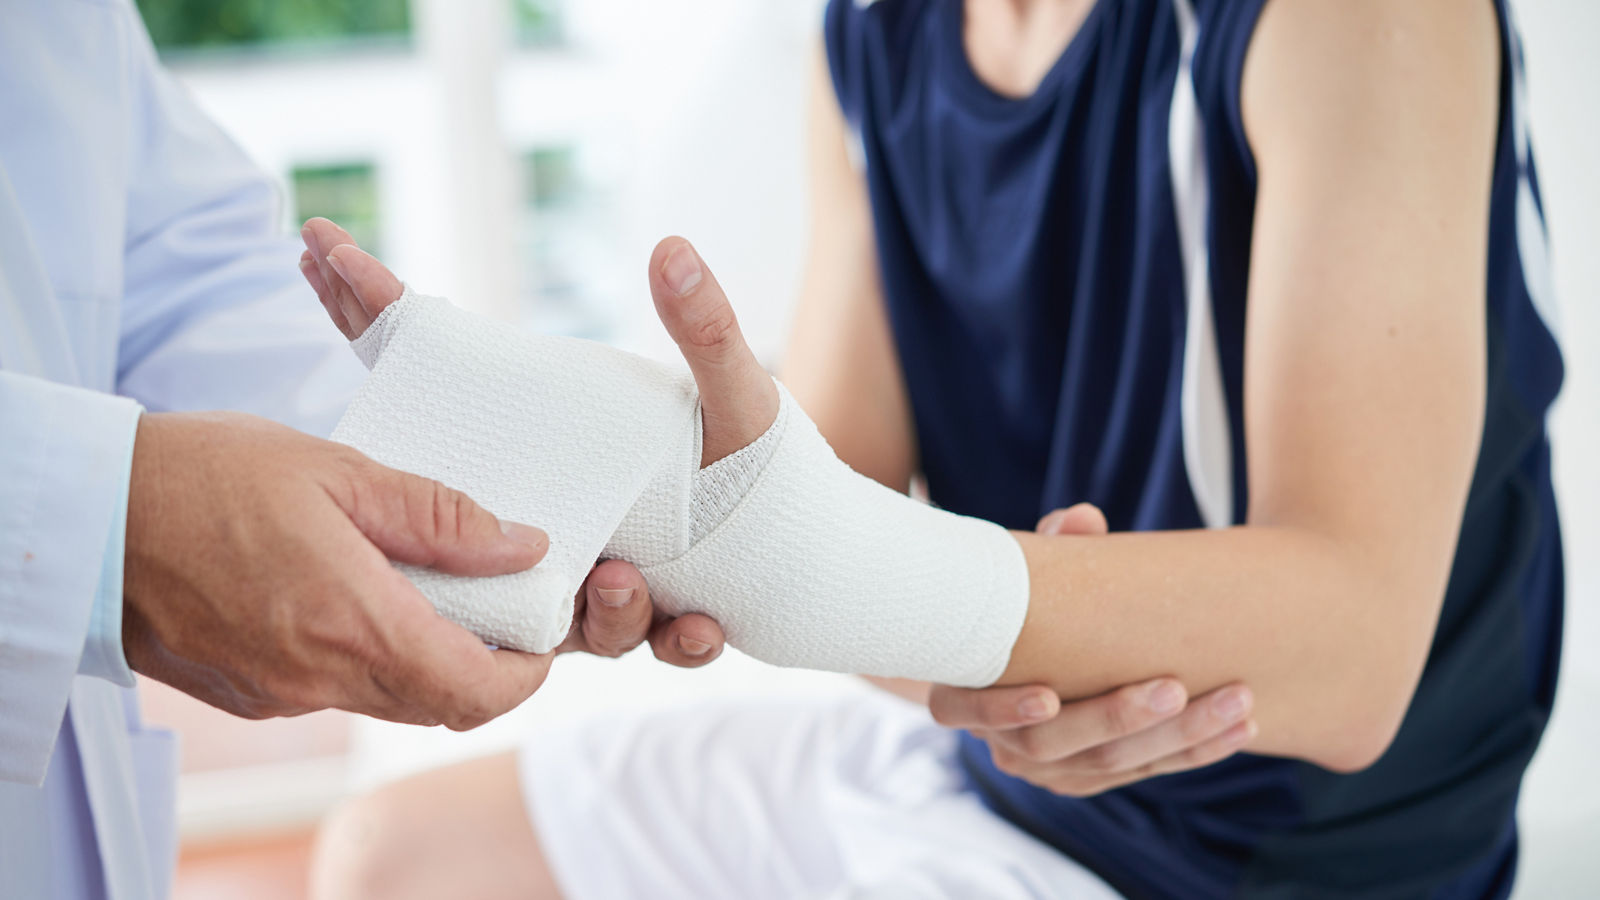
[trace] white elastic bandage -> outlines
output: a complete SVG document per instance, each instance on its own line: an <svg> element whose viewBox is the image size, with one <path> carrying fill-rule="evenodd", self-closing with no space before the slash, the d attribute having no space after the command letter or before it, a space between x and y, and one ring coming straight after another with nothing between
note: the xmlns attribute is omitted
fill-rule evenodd
<svg viewBox="0 0 1600 900"><path fill-rule="evenodd" d="M551 537L546 559L529 572L490 578L462 578L401 566L442 614L497 645L544 653L564 639L572 620L574 593L598 557L630 560L645 574L654 604L665 613L704 612L720 622L731 646L778 665L920 679L963 686L989 685L1004 671L1027 610L1029 589L1026 565L1016 540L994 523L946 513L912 500L852 471L835 456L810 420L782 387L779 417L757 442L701 471L698 397L692 379L655 363L593 342L528 335L407 290L353 345L373 372L334 435L386 465L438 480L463 492L502 518L541 526Z"/></svg>

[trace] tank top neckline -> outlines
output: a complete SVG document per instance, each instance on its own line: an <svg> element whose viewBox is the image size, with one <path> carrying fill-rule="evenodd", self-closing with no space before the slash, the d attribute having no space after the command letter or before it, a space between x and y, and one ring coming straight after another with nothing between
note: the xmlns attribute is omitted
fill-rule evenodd
<svg viewBox="0 0 1600 900"><path fill-rule="evenodd" d="M937 25L943 45L944 69L953 88L975 111L995 115L1024 114L1058 96L1058 88L1065 82L1080 76L1101 31L1099 21L1106 7L1116 0L1095 0L1061 53L1030 94L1020 97L1008 96L997 91L982 79L975 70L968 55L964 40L965 0L936 0L939 7Z"/></svg>

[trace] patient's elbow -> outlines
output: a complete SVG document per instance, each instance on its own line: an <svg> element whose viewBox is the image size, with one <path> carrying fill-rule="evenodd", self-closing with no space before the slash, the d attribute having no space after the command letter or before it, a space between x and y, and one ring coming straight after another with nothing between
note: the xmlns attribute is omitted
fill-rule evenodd
<svg viewBox="0 0 1600 900"><path fill-rule="evenodd" d="M1386 737L1349 740L1342 745L1320 753L1310 761L1321 767L1339 774L1354 774L1365 770L1376 764L1387 751L1395 736L1391 734Z"/></svg>
<svg viewBox="0 0 1600 900"><path fill-rule="evenodd" d="M1306 756L1308 760L1321 767L1340 774L1354 774L1370 768L1382 759L1396 739L1414 690L1411 684L1402 691L1385 692L1390 696L1367 698L1369 702L1357 704L1355 711L1337 723L1337 733L1327 735L1315 754Z"/></svg>

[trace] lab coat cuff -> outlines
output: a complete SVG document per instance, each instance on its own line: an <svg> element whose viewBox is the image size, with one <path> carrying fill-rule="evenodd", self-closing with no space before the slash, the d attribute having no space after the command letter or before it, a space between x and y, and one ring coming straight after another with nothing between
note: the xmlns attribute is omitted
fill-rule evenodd
<svg viewBox="0 0 1600 900"><path fill-rule="evenodd" d="M89 643L95 605L108 572L109 537L125 512L131 452L141 407L131 400L0 371L0 712L0 780L40 784L48 768L72 686ZM105 610L99 624L108 628L111 611ZM97 643L93 652L102 658L110 653ZM120 604L115 615L120 632Z"/></svg>
<svg viewBox="0 0 1600 900"><path fill-rule="evenodd" d="M88 631L77 674L101 678L124 687L135 687L133 673L126 660L122 640L124 559L130 478L137 417L134 417L134 428L130 429L120 470L123 476L102 561L100 585L92 607Z"/></svg>

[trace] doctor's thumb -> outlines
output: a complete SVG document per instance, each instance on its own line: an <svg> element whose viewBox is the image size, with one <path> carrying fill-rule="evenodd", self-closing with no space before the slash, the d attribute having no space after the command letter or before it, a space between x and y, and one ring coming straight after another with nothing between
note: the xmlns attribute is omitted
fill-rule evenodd
<svg viewBox="0 0 1600 900"><path fill-rule="evenodd" d="M548 536L540 529L523 524L501 521L466 495L433 480L374 465L373 471L358 479L344 509L361 532L391 560L462 576L492 576L527 570L543 558L549 547Z"/></svg>

